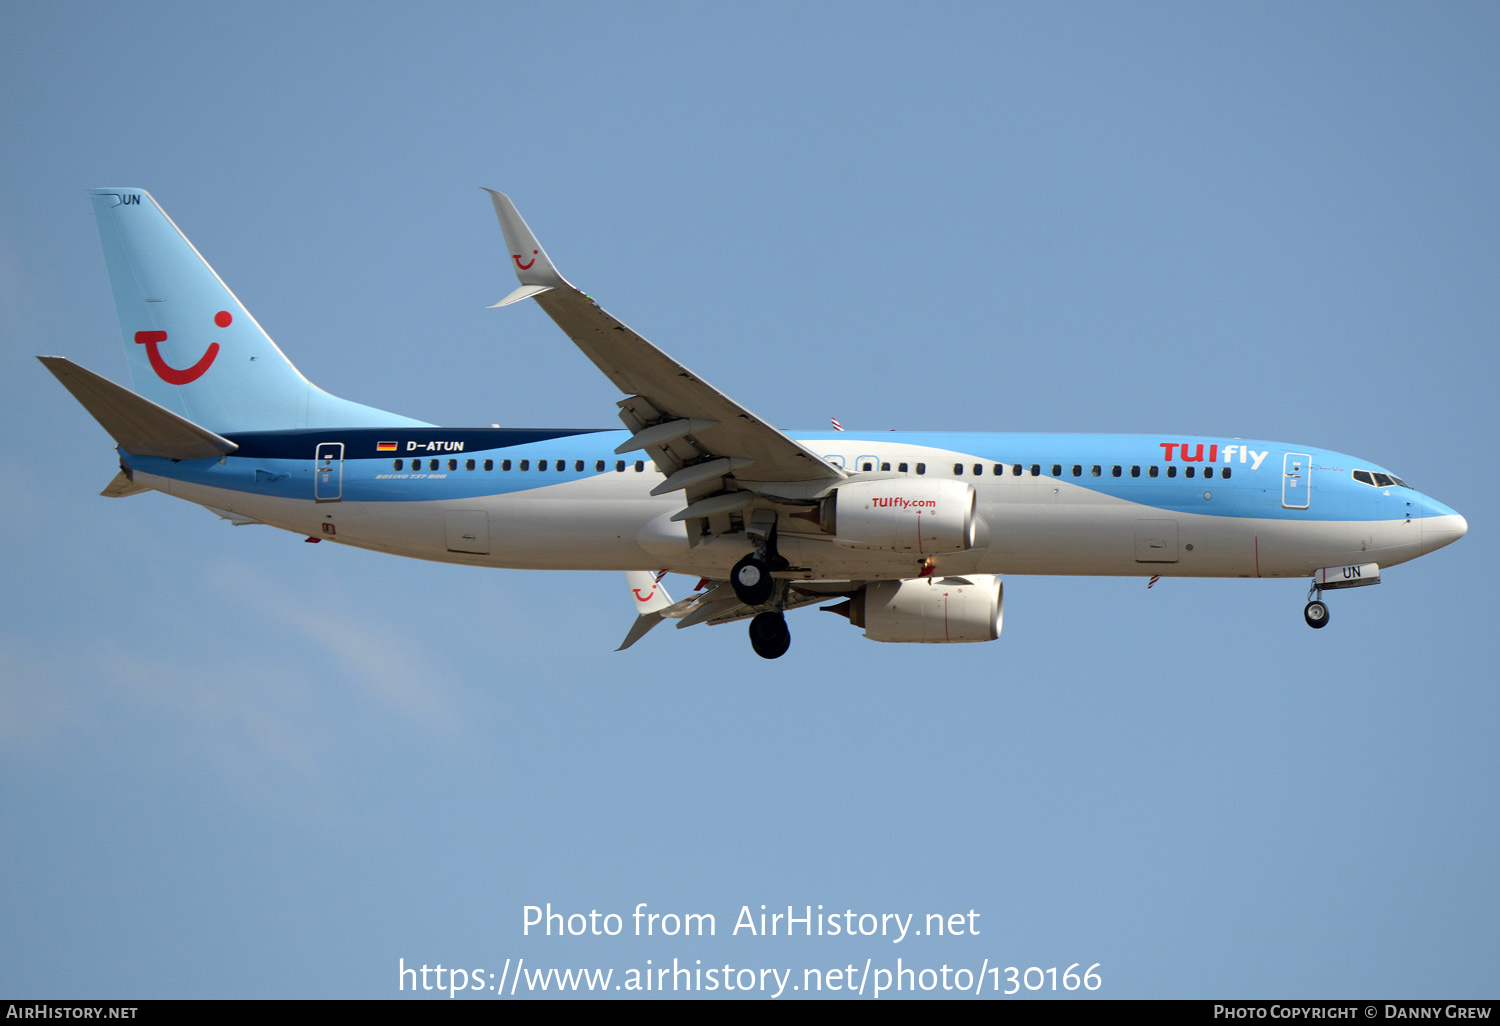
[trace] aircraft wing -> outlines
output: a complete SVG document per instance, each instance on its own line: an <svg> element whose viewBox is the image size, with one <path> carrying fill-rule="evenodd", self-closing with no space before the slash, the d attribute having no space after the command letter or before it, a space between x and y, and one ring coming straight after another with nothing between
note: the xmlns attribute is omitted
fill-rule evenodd
<svg viewBox="0 0 1500 1026"><path fill-rule="evenodd" d="M627 650L664 619L676 619L678 629L706 622L717 625L747 618L772 609L770 605L748 606L738 600L728 582L714 580L707 589L674 603L661 581L661 575L643 571L626 571L627 584L631 589L638 616L617 651ZM820 582L810 590L793 589L787 593L784 608L788 610L826 600L833 594L843 594L847 589L847 582Z"/></svg>
<svg viewBox="0 0 1500 1026"><path fill-rule="evenodd" d="M488 189L521 286L495 306L533 298L595 364L629 397L619 403L621 419L634 435L617 453L645 449L667 479L654 491L655 495L684 489L689 505L676 520L736 511L750 506L754 496L733 490L737 482L837 482L846 473L744 408L630 329L561 276L507 195Z"/></svg>

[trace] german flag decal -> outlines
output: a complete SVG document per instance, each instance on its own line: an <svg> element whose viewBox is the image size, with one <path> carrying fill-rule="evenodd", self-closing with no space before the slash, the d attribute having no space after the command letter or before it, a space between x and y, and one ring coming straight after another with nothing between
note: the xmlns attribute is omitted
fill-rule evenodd
<svg viewBox="0 0 1500 1026"><path fill-rule="evenodd" d="M393 442L381 441L376 443L377 452L395 452L398 448L398 442Z"/></svg>

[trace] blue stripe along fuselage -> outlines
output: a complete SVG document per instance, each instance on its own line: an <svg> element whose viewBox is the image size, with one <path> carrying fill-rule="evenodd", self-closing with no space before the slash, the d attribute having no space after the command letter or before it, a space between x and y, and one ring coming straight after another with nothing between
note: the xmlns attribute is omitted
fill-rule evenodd
<svg viewBox="0 0 1500 1026"><path fill-rule="evenodd" d="M481 453L487 450L495 451L579 435L608 433L605 429L574 428L568 429L527 428L429 428L384 427L372 428L267 431L232 434L226 437L240 447L233 456L253 459L314 460L318 444L333 442L344 444L344 459L365 459L458 452ZM394 443L396 450L380 450L381 443Z"/></svg>
<svg viewBox="0 0 1500 1026"><path fill-rule="evenodd" d="M1375 488L1353 480L1353 469L1390 473L1370 461L1315 447L1217 436L1094 434L891 432L868 434L852 432L788 432L819 454L840 457L846 469L857 472L864 456L896 468L905 461L914 476L917 462L926 462L926 476L954 478L954 464L962 464L961 478L975 485L983 502L994 486L1062 483L1161 510L1231 517L1342 521L1371 521L1453 514L1450 508L1408 487ZM644 459L643 491L659 479L651 461L641 451L617 456L613 450L630 436L619 429L389 428L236 433L228 437L240 447L224 459L180 461L122 454L130 467L171 479L259 495L299 499L313 498L312 470L321 444L342 443L341 499L356 502L444 501L528 491L605 474L614 475L622 458L632 479L636 461ZM1282 503L1286 455L1308 456L1308 508L1286 508ZM421 458L423 470L414 477L409 470L413 458ZM539 459L550 463L546 472L535 469ZM428 471L432 458L439 460L439 471ZM393 470L396 459L403 460L403 473ZM502 460L511 460L511 470L500 470ZM491 471L482 470L485 459L494 461Z"/></svg>

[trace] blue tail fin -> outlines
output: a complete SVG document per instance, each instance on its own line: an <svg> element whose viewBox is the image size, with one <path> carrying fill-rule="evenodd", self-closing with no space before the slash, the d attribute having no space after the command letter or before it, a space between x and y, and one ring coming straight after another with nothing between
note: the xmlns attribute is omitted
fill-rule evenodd
<svg viewBox="0 0 1500 1026"><path fill-rule="evenodd" d="M203 427L220 434L244 431L338 427L423 425L418 421L338 398L319 389L301 375L150 195L137 188L99 188L90 191L125 345L132 383L137 393Z"/></svg>

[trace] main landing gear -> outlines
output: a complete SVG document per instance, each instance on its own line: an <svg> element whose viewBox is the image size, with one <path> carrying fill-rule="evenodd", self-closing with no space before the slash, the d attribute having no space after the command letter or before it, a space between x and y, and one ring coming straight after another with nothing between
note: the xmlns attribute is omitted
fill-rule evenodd
<svg viewBox="0 0 1500 1026"><path fill-rule="evenodd" d="M749 627L749 635L752 647L756 654L766 659L776 659L786 653L790 644L790 635L783 612L778 610L759 613L751 621Z"/></svg>
<svg viewBox="0 0 1500 1026"><path fill-rule="evenodd" d="M1330 616L1328 608L1321 598L1322 590L1315 583L1310 589L1308 594L1309 600L1304 609L1304 618L1309 627L1320 629L1326 626Z"/></svg>
<svg viewBox="0 0 1500 1026"><path fill-rule="evenodd" d="M762 606L772 601L776 591L776 583L772 576L773 569L784 570L788 564L777 552L775 521L771 518L768 529L763 525L753 525L750 535L758 540L756 549L736 563L730 572L730 583L737 599L747 607ZM773 609L756 614L749 624L749 635L753 650L762 658L775 659L785 654L790 644L790 636L783 610Z"/></svg>
<svg viewBox="0 0 1500 1026"><path fill-rule="evenodd" d="M774 582L767 562L753 553L741 559L731 570L730 582L737 599L748 606L757 606L769 601L774 591Z"/></svg>
<svg viewBox="0 0 1500 1026"><path fill-rule="evenodd" d="M742 558L731 571L730 582L738 600L748 606L761 606L772 600L775 589L775 583L766 561L753 554ZM762 658L775 659L785 654L790 644L790 635L783 612L778 608L755 615L749 624L749 635L753 650Z"/></svg>

